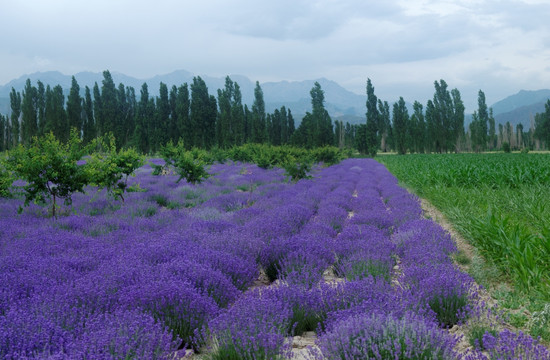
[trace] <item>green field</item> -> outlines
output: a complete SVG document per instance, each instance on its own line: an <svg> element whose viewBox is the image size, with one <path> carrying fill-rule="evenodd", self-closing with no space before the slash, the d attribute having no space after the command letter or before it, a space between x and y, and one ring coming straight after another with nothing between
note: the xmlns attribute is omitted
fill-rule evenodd
<svg viewBox="0 0 550 360"><path fill-rule="evenodd" d="M492 295L503 303L505 308L525 310L526 316L511 320L521 327L529 322L530 314L542 310L550 301L550 154L504 154L446 154L394 156L381 156L377 158L407 187L420 197L428 200L446 215L453 225L477 250L487 264L484 274L471 274L477 276L484 286L492 289ZM550 335L547 331L535 331L548 340ZM489 266L493 268L492 276L487 275ZM505 292L504 283L510 290Z"/></svg>

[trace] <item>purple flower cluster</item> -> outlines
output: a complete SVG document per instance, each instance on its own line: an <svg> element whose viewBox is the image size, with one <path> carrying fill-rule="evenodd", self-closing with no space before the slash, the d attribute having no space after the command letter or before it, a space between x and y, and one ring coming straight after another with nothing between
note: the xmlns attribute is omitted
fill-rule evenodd
<svg viewBox="0 0 550 360"><path fill-rule="evenodd" d="M423 219L418 200L397 185L396 179L381 165L369 159L348 159L331 167L314 169L313 179L287 183L282 169L266 170L246 163L215 164L209 170L212 176L200 184L176 183L176 175L153 176L150 164L140 168L128 182L132 190L123 204L108 201L105 192L96 192L93 197L76 193L73 200L74 215L69 208L58 220L47 218L43 209L35 204L16 217L17 201L0 198L0 358L152 359L173 358L177 349L192 348L197 352L210 347L214 359L272 359L290 354L290 336L316 330L319 347L326 358L360 358L357 354L395 358L431 354L436 358L454 358L452 347L456 340L442 329L465 319L475 295L471 278L456 269L448 256L456 250L448 234L432 222ZM524 338L510 342L503 337L486 343L499 351L517 343L522 352L534 351ZM264 273L273 284L254 290L249 289Z"/></svg>
<svg viewBox="0 0 550 360"><path fill-rule="evenodd" d="M453 350L457 340L452 338L444 331L435 324L421 316L408 312L399 317L392 314L372 312L372 313L365 312L348 318L333 325L331 331L322 335L319 342L322 358L331 360L336 359L436 359L444 360L455 359L456 355Z"/></svg>
<svg viewBox="0 0 550 360"><path fill-rule="evenodd" d="M289 353L290 349L285 337L290 326L290 317L291 313L288 304L272 296L267 296L258 291L254 291L245 295L238 300L226 311L209 323L209 330L214 340L213 359L273 359Z"/></svg>
<svg viewBox="0 0 550 360"><path fill-rule="evenodd" d="M489 360L493 359L506 360L514 360L518 359L527 360L543 360L550 359L550 351L536 340L530 336L522 332L514 333L508 330L504 330L495 336L487 331L483 337L483 342L486 354L476 350L465 356L464 360Z"/></svg>

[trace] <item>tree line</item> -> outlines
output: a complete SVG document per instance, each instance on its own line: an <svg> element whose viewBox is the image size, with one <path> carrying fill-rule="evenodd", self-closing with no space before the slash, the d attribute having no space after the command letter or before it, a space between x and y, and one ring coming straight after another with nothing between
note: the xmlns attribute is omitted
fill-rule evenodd
<svg viewBox="0 0 550 360"><path fill-rule="evenodd" d="M187 148L197 147L207 149L214 147L226 148L251 142L278 145L289 144L296 127L291 110L283 106L272 113L266 113L262 89L256 81L255 98L251 109L242 104L242 97L239 85L226 76L225 87L217 91L217 97L210 95L203 79L199 76L195 77L192 83L169 88L161 82L158 96L150 96L147 83L142 84L138 98L134 89L120 84L116 86L109 71L104 71L101 86L95 83L92 89L86 86L82 98L80 86L74 77L66 100L61 86L45 86L40 80L35 87L28 78L21 94L12 88L10 95L11 115L7 116L0 115L0 151L12 149L19 143L28 145L34 136L42 136L50 132L62 141L67 141L72 128L76 129L84 144L88 144L96 138L111 133L115 136L117 148L134 147L143 153L154 153L170 141L175 143L182 139Z"/></svg>
<svg viewBox="0 0 550 360"><path fill-rule="evenodd" d="M0 115L0 151L8 150L20 143L28 145L33 137L51 133L62 141L67 141L73 127L85 145L111 132L114 136L117 149L133 147L142 153L156 153L169 142L177 143L182 140L185 148L225 149L250 143L276 145L291 145L307 148L314 148L329 145L352 149L373 156L380 152L394 151L400 154L411 153L434 153L495 150L505 148L534 148L536 140L550 143L550 124L550 102L545 113L537 115L534 123L527 132L520 123L515 130L509 123L496 126L492 111L485 102L485 94L480 90L478 94L478 109L473 113L471 123L465 128L465 108L458 88L450 90L444 79L434 82L434 97L424 105L415 100L411 115L402 97L390 107L389 103L377 98L371 80L367 80L366 122L362 124L350 124L332 120L324 106L325 95L317 81L310 92L312 108L303 118L297 127L290 109L283 106L272 113L266 113L262 88L257 81L254 91L254 100L251 108L242 103L242 96L239 84L227 76L223 88L217 90L217 96L211 95L201 76L194 77L192 83L169 87L161 82L158 96L150 95L147 83L143 83L138 97L134 88L120 84L116 86L109 71L104 71L101 86L96 82L92 88L86 86L81 97L81 88L74 77L66 100L60 84L50 88L39 81L35 87L28 78L21 94L12 88L10 95L11 114L7 116Z"/></svg>

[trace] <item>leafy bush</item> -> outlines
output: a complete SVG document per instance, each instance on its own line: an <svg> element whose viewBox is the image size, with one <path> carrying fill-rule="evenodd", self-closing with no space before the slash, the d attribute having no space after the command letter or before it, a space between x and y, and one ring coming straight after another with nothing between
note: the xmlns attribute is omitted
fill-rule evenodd
<svg viewBox="0 0 550 360"><path fill-rule="evenodd" d="M115 139L113 135L109 134L106 143L104 139L100 138L92 145L103 151L93 153L89 162L87 170L91 183L96 185L100 188L105 188L110 195L114 198L119 198L124 201L123 193L128 190L127 181L129 176L134 174L135 170L142 166L143 162L143 158L134 148L116 151Z"/></svg>
<svg viewBox="0 0 550 360"><path fill-rule="evenodd" d="M322 162L328 166L335 164L339 162L344 158L344 154L337 148L332 146L325 146L311 150L312 156L315 162Z"/></svg>
<svg viewBox="0 0 550 360"><path fill-rule="evenodd" d="M73 130L67 143L60 143L51 132L39 138L34 137L28 147L21 145L10 151L6 163L7 169L13 172L15 176L28 182L24 187L25 197L24 207L35 201L42 203L52 200L52 215L56 218L57 199L64 199L65 205L70 205L72 201L72 193L77 192L84 192L83 188L88 184L89 178L85 166L78 163L86 151L82 146L77 133Z"/></svg>
<svg viewBox="0 0 550 360"><path fill-rule="evenodd" d="M308 179L312 177L308 174L311 170L311 162L306 160L300 163L295 161L290 161L286 162L283 166L285 170L285 175L289 176L292 181L295 182L301 179Z"/></svg>
<svg viewBox="0 0 550 360"><path fill-rule="evenodd" d="M0 164L0 197L10 197L10 194L11 195L9 190L14 180L12 174L4 168L2 164Z"/></svg>
<svg viewBox="0 0 550 360"><path fill-rule="evenodd" d="M506 153L510 153L511 151L511 147L509 143L507 142L503 142L502 145L502 150Z"/></svg>
<svg viewBox="0 0 550 360"><path fill-rule="evenodd" d="M175 172L179 175L178 182L185 178L187 182L194 184L199 183L210 176L205 169L206 166L213 163L213 159L207 151L196 148L189 150L185 149L182 141L180 141L176 147L172 142L171 142L161 149L162 156L165 161L165 165L154 165L155 170L155 174L162 173L162 169L169 167L173 168Z"/></svg>

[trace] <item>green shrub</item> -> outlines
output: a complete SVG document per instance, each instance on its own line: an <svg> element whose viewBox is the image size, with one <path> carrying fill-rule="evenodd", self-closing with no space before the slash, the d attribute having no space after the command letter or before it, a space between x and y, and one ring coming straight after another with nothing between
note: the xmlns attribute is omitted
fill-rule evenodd
<svg viewBox="0 0 550 360"><path fill-rule="evenodd" d="M173 168L174 172L179 175L178 182L185 178L187 182L194 184L199 183L210 176L204 167L213 163L213 158L207 151L196 148L189 150L185 149L182 141L180 141L176 147L171 141L166 146L161 149L162 156L165 161L164 167L155 167L155 173L157 174L164 168Z"/></svg>
<svg viewBox="0 0 550 360"><path fill-rule="evenodd" d="M2 164L0 164L0 197L11 197L10 188L14 180L12 174L4 168Z"/></svg>
<svg viewBox="0 0 550 360"><path fill-rule="evenodd" d="M97 139L96 142L90 145L101 151L92 153L91 158L88 163L87 171L91 183L101 188L105 188L110 196L121 199L124 203L124 192L128 191L127 183L129 176L133 175L136 169L142 166L144 161L143 157L134 149L116 150L116 142L114 137L110 132L105 139L101 138Z"/></svg>
<svg viewBox="0 0 550 360"><path fill-rule="evenodd" d="M10 151L6 163L7 170L12 172L16 177L28 182L24 187L24 193L25 197L24 206L28 206L32 202L45 203L50 200L52 201L52 215L56 218L57 199L64 199L65 205L71 205L73 192L84 192L84 188L89 182L86 165L77 163L82 158L86 151L81 145L81 141L74 128L66 145L57 140L51 132L39 138L34 137L29 146L20 145ZM22 212L22 206L18 210Z"/></svg>
<svg viewBox="0 0 550 360"><path fill-rule="evenodd" d="M464 310L468 304L468 299L467 294L459 295L453 292L449 294L434 296L428 302L429 306L434 312L439 323L445 327L451 327L459 322L462 318L460 312Z"/></svg>
<svg viewBox="0 0 550 360"><path fill-rule="evenodd" d="M301 179L308 179L312 177L308 174L311 170L311 165L310 161L304 160L303 162L289 161L283 165L285 171L285 175L290 177L290 178L294 183Z"/></svg>

